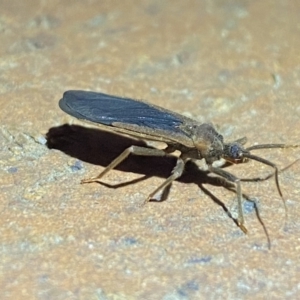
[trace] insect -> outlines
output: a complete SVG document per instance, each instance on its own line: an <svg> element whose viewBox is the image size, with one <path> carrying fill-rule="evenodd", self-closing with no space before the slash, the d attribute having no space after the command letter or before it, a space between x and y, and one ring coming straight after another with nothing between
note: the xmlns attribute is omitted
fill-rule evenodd
<svg viewBox="0 0 300 300"><path fill-rule="evenodd" d="M166 142L167 146L164 150L137 146L134 145L126 149L107 166L98 176L83 180L82 183L88 183L98 181L107 173L118 165L131 154L143 156L164 156L171 155L177 149L182 154L177 158L177 162L170 176L147 197L144 203L148 202L156 193L165 188L182 175L187 160L199 160L204 159L210 172L214 173L235 185L236 189L238 208L237 224L243 232L248 233L244 223L242 200L241 180L237 177L221 168L212 166L214 162L222 158L231 163L242 163L249 159L257 161L273 168L277 190L285 205L284 199L280 188L278 176L279 170L275 164L261 157L251 154L252 150L271 148L297 147L297 145L286 146L285 144L267 144L255 145L247 148L243 147L247 140L246 137L228 143L224 142L223 136L217 132L213 125L209 123L201 123L179 114L143 101L109 95L95 92L75 90L65 91L59 103L61 109L72 116L94 124L105 130L112 131L146 140Z"/></svg>

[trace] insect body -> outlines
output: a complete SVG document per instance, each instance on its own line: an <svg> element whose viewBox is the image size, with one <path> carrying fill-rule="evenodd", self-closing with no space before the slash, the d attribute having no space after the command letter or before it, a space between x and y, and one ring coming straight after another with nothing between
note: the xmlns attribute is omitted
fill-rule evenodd
<svg viewBox="0 0 300 300"><path fill-rule="evenodd" d="M225 143L222 135L217 132L211 123L201 123L176 113L154 105L141 101L113 96L101 93L74 90L76 91L66 91L59 103L60 108L67 113L79 119L87 121L99 126L101 129L113 131L142 139L166 142L167 146L164 150L135 146L131 146L125 150L102 171L98 176L83 180L82 183L86 183L98 181L109 171L114 168L132 153L132 154L144 156L162 156L169 155L176 150L180 151L180 155L174 168L171 175L158 187L151 193L145 201L146 204L157 192L163 189L182 175L186 161L190 159L195 160L203 159L206 161L209 171L218 175L235 184L238 203L238 218L237 223L243 232L247 232L244 223L242 204L242 195L240 179L223 169L219 168L213 167L213 162L223 158L228 161L233 162L243 162L244 160L251 159L273 167L275 171L275 180L278 192L283 200L278 179L278 169L276 165L260 157L251 154L250 150L269 148L282 148L287 147L283 144L269 144L257 145L246 148L243 146L246 142L246 137L230 143Z"/></svg>

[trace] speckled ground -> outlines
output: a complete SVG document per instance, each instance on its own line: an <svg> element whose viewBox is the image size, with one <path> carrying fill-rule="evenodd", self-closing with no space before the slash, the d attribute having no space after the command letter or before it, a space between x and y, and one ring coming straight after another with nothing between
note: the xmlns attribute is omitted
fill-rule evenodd
<svg viewBox="0 0 300 300"><path fill-rule="evenodd" d="M59 109L58 101L66 89L86 89L145 100L191 117L201 122L212 121L228 141L247 135L249 143L300 143L300 102L299 98L300 76L300 5L299 1L191 1L129 1L14 1L2 0L0 4L0 106L1 112L0 135L0 193L1 197L0 240L0 281L1 299L267 299L295 299L299 295L300 261L300 174L298 162L279 176L288 211L288 220L273 178L266 181L242 184L243 191L257 202L260 217L269 234L271 250L262 224L252 205L245 201L244 210L248 235L243 234L224 210L221 203L235 215L236 207L235 194L227 190L213 177L188 164L186 174L172 185L166 201L140 206L146 196L168 176L175 162L172 158L131 157L123 164L103 178L104 184L80 185L80 180L97 174L127 146L144 143L97 130L68 116ZM283 168L300 157L300 149L255 151ZM231 166L227 170L242 178L264 176L272 172L272 168L253 162L242 165Z"/></svg>

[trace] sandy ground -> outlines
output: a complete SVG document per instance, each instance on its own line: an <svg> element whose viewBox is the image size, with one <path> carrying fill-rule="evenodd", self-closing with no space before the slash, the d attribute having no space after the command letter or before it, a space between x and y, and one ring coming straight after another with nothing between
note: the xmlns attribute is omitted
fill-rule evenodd
<svg viewBox="0 0 300 300"><path fill-rule="evenodd" d="M144 143L101 131L75 119L60 110L57 103L65 90L74 89L90 90L145 100L191 117L200 122L213 122L228 142L247 135L249 145L264 143L300 144L300 102L299 98L300 76L300 1L191 1L129 1L16 1L2 0L0 4L0 102L1 112L0 135L0 193L1 197L0 256L0 281L1 299L253 299L296 299L300 292L300 241L300 165L296 163L280 175L280 183L287 206L287 217L273 178L262 182L242 182L242 190L257 204L258 214L251 202L244 201L245 224L249 232L246 236L228 215L226 208L236 217L236 195L222 186L215 176L204 172L190 164L182 178L173 183L165 201L139 205L170 173L175 163L173 158L131 157L103 179L104 184L80 185L80 180L97 174L115 157L130 145ZM280 169L300 158L300 149L254 151L258 155L276 163ZM232 166L226 169L242 179L272 174L272 168L256 162ZM270 250L264 225L271 243Z"/></svg>

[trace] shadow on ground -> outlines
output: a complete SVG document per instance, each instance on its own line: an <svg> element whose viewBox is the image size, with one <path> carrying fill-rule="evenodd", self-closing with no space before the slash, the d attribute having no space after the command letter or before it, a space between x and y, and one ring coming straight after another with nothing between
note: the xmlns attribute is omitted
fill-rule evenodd
<svg viewBox="0 0 300 300"><path fill-rule="evenodd" d="M73 157L86 162L97 165L106 166L124 150L133 145L143 146L147 147L145 142L112 133L84 127L76 125L65 125L49 129L47 136L47 146L51 149L57 149ZM170 175L176 163L176 158L171 156L161 157L145 157L132 155L115 168L127 172L131 172L145 175L142 177L131 181L118 184L113 186L101 182L102 185L117 188L138 182L154 176L166 178ZM235 193L235 186L222 178L213 175L206 171L201 170L193 161L189 161L186 165L184 174L177 180L181 182L197 184L199 188L224 210L233 221L237 224L237 220L233 218L224 203L203 186L206 184L223 187ZM162 194L161 201L166 200L171 186L168 186ZM253 203L252 209L247 209L246 214L254 210L260 220L256 205ZM246 195L244 195L247 200L253 201Z"/></svg>

